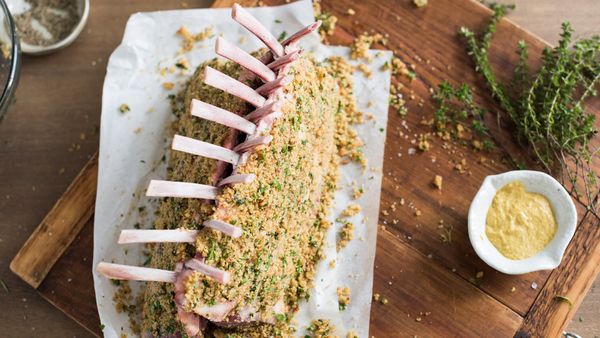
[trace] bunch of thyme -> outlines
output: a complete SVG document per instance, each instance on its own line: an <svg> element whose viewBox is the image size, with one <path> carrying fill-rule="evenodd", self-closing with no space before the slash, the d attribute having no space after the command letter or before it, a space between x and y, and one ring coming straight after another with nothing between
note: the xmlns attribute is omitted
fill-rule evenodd
<svg viewBox="0 0 600 338"><path fill-rule="evenodd" d="M497 100L515 126L520 141L529 145L533 151L537 160L549 173L558 175L564 185L569 182L571 191L582 197L582 192L578 190L578 183L583 187L588 209L595 213L596 209L594 199L599 190L597 176L592 167L592 161L599 156L599 149L591 149L590 140L597 132L594 126L595 116L585 112L583 105L586 99L597 94L596 87L600 79L600 37L596 36L571 43L573 30L568 22L563 23L560 41L555 48L544 48L541 68L536 73L531 73L528 66L527 44L521 40L517 46L519 61L514 71L513 79L508 87L498 82L491 68L488 57L488 50L497 25L500 20L512 6L494 4L491 7L494 13L490 22L482 35L478 36L466 27L460 27L459 34L466 39L468 53L475 63L475 70L484 77L493 98Z"/></svg>

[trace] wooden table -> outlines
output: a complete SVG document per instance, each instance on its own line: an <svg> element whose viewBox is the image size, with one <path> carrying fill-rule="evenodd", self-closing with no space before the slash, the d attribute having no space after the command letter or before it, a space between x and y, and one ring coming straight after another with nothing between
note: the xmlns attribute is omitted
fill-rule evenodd
<svg viewBox="0 0 600 338"><path fill-rule="evenodd" d="M165 0L119 2L118 11L113 1L93 2L90 20L82 35L72 47L49 56L24 59L16 102L0 127L0 225L0 278L8 286L9 292L0 287L0 302L3 306L0 324L2 335L21 337L37 336L50 337L89 336L87 332L39 297L36 292L10 272L7 265L26 239L98 146L98 131L102 85L107 58L120 41L126 20L132 12L182 7L185 3ZM557 0L500 1L517 3L518 9L510 16L513 20L550 43L555 43L561 20L571 20L579 36L588 36L594 33L600 34L600 4L594 0L575 0L567 4ZM600 334L600 283L596 281L569 329L587 337ZM39 81L43 74L61 73L62 77L54 82ZM203 7L210 4L209 0L186 1L189 7Z"/></svg>

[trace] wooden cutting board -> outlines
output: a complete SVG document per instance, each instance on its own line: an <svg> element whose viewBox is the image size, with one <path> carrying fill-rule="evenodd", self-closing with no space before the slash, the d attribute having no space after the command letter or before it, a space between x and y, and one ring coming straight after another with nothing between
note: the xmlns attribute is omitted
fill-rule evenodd
<svg viewBox="0 0 600 338"><path fill-rule="evenodd" d="M513 169L499 158L502 151L519 154L524 151L512 139L509 126L487 121L499 150L486 156L490 159L482 164L476 163L482 154L465 149L449 155L438 139L433 138L431 151L409 156L410 140L399 136L400 131L406 132L398 115L391 109L388 123L380 224L377 251L374 288L389 303L373 302L370 334L376 337L409 336L487 336L554 337L561 333L589 288L600 268L600 221L577 202L580 224L561 265L555 270L515 276L501 274L487 267L473 252L467 236L467 209L484 176ZM389 44L384 48L391 49L406 63L416 65L417 81L400 80L406 85L409 112L405 119L411 134L430 131L419 123L423 116L430 117L433 111L429 90L446 78L454 84L465 82L476 88L484 88L484 83L475 73L456 32L462 24L481 32L491 14L487 8L472 0L431 0L428 6L418 9L410 1L378 0L361 1L340 0L323 2L323 9L339 17L338 29L330 39L333 44L348 44L360 33L373 30L389 34ZM25 244L11 264L11 269L33 287L45 298L94 334L100 335L100 325L96 310L91 271L94 196L96 191L97 160L94 156ZM504 19L499 26L491 52L491 62L503 81L509 77L516 62L514 47L522 38L530 45L530 54L536 59L545 43ZM453 229L451 243L441 241L440 220ZM494 112L497 106L481 90L475 94L477 100ZM467 161L468 173L462 174L453 169L455 160L463 158ZM435 190L430 183L434 175L443 175L443 191ZM600 112L600 103L597 99L589 109L596 114ZM216 1L215 7L229 7L234 1ZM555 300L556 295L567 296L574 305ZM239 1L242 5L253 6L256 1ZM353 16L346 14L350 7L358 13ZM422 212L417 218L414 207Z"/></svg>

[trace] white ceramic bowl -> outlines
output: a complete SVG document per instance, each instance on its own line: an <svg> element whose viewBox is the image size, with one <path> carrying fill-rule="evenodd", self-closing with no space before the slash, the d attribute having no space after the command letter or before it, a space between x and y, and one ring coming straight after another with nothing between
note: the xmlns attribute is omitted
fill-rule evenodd
<svg viewBox="0 0 600 338"><path fill-rule="evenodd" d="M486 176L470 207L468 217L468 232L471 243L475 251L481 259L494 269L507 274L522 274L540 270L554 269L560 264L563 254L575 231L577 223L577 215L575 206L570 196L561 184L548 174L537 171L518 170L496 175ZM495 248L486 235L486 218L488 210L497 191L505 185L515 181L521 181L527 191L542 194L548 199L552 206L557 223L557 231L550 243L540 252L534 256L520 260L513 260L505 257Z"/></svg>
<svg viewBox="0 0 600 338"><path fill-rule="evenodd" d="M26 54L33 55L41 55L48 54L66 47L73 43L75 40L83 30L89 16L90 6L89 0L77 0L77 9L80 19L73 29L70 34L63 39L53 44L44 46L32 45L21 41L21 51ZM9 6L10 8L10 1Z"/></svg>

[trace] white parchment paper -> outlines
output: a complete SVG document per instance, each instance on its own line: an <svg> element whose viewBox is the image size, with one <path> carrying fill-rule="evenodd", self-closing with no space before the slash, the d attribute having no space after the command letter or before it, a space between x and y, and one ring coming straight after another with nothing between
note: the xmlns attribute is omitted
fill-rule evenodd
<svg viewBox="0 0 600 338"><path fill-rule="evenodd" d="M214 57L214 40L218 34L249 52L264 46L232 20L229 9L195 9L134 14L128 21L122 43L110 57L103 89L100 141L99 172L94 231L94 283L99 314L105 337L118 337L122 332L131 336L127 315L116 312L112 299L116 286L96 272L95 267L99 261L138 265L144 260L140 245L118 246L117 240L120 230L134 227L138 222L144 227L151 227L154 207L144 195L144 190L151 178L165 179L167 166L161 160L169 143L166 126L173 119L167 95L180 91L187 78L199 64ZM338 335L343 336L352 328L361 337L368 336L378 212L381 187L385 131L387 119L390 73L381 71L381 66L392 57L390 52L370 51L378 56L368 65L374 75L367 79L359 71L354 74L354 89L360 110L374 117L355 127L365 144L364 150L369 166L364 171L356 164L341 166L341 177L330 217L331 222L351 203L360 204L362 211L350 219L355 225L354 239L337 254L335 246L339 223L328 230L325 247L326 258L319 263L314 287L308 302L302 303L295 320L298 325L298 334L302 335L312 319L329 319L336 326ZM290 34L314 21L311 2L306 0L283 6L248 9L276 36L284 31ZM194 34L212 25L215 35L184 55L191 65L189 72L178 71L161 76L159 70L163 67L171 67L182 58L175 52L180 49L180 38L174 34L182 25ZM348 48L321 45L315 34L302 40L302 46L320 58L333 55L348 56ZM339 311L336 290L344 285L351 289L351 302L345 311ZM365 193L356 201L351 201L352 187L363 187ZM166 91L161 84L169 81L177 84L173 90ZM127 104L131 110L124 114L118 111L121 104ZM330 268L329 261L335 261L335 268ZM137 290L137 283L131 283L133 290Z"/></svg>

